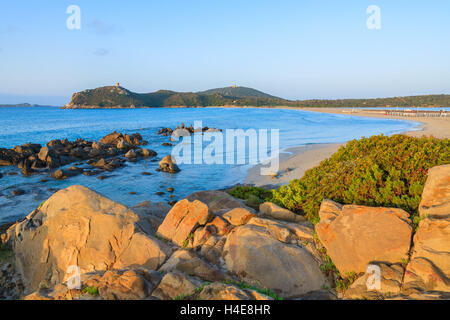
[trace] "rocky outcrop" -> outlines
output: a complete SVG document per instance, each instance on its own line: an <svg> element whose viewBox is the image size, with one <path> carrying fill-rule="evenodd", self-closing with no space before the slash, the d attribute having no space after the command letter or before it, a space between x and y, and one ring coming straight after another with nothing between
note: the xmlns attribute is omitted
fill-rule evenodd
<svg viewBox="0 0 450 320"><path fill-rule="evenodd" d="M419 212L422 217L427 217L450 218L450 164L439 166L430 169L429 171L426 183L423 190L422 199L419 206Z"/></svg>
<svg viewBox="0 0 450 320"><path fill-rule="evenodd" d="M208 207L204 204L197 200L190 202L186 198L176 204L167 215L157 232L159 235L172 241L181 246L182 246L184 242L189 236L198 226L207 224L211 217Z"/></svg>
<svg viewBox="0 0 450 320"><path fill-rule="evenodd" d="M419 212L422 219L419 223L414 239L414 244L411 255L410 261L407 266L404 278L404 290L409 293L413 292L436 291L450 293L450 165L442 165L429 170L427 180L423 191L422 198L419 208Z"/></svg>
<svg viewBox="0 0 450 320"><path fill-rule="evenodd" d="M37 289L42 281L47 281L51 284L58 284L67 280L69 266L77 265L82 273L105 270L120 269L136 266L144 267L155 270L161 266L170 254L170 248L161 241L146 234L138 226L139 216L128 208L112 201L82 186L73 186L56 193L50 198L38 209L33 212L22 222L18 223L12 227L11 238L8 242L12 245L16 258L16 265L24 281L24 285L29 292Z"/></svg>
<svg viewBox="0 0 450 320"><path fill-rule="evenodd" d="M325 278L319 268L319 264L307 250L300 246L292 244L283 243L274 238L267 229L254 225L244 225L233 230L227 238L224 249L224 258L228 269L242 279L251 283L256 283L263 287L268 288L286 298L291 298L300 296L308 292L321 289L326 282Z"/></svg>
<svg viewBox="0 0 450 320"><path fill-rule="evenodd" d="M69 164L74 162L88 160L89 164L99 162L95 166L104 170L111 170L122 166L123 162L117 159L110 159L106 165L106 159L128 153L128 160L135 160L140 157L148 158L157 155L154 151L140 148L140 146L146 145L148 142L143 140L141 135L137 133L131 135L114 132L102 138L99 142L93 142L80 139L73 141L56 139L49 142L44 146L37 144L28 144L17 146L12 149L4 149L0 148L0 166L17 165L24 175L29 175L47 169L55 169ZM77 172L69 169L57 170L51 174L53 178L60 179L64 179L79 174L79 171L83 172L84 169L78 168ZM130 157L130 154L134 154L134 157Z"/></svg>
<svg viewBox="0 0 450 320"><path fill-rule="evenodd" d="M159 163L159 165L160 169L164 172L171 173L176 173L180 171L179 167L177 165L171 155L167 155L169 156L165 156Z"/></svg>
<svg viewBox="0 0 450 320"><path fill-rule="evenodd" d="M411 260L406 269L404 281L404 289L415 289L421 291L439 291L450 292L450 221L447 219L440 219L426 218L419 223L418 229L414 237L414 246L412 251Z"/></svg>
<svg viewBox="0 0 450 320"><path fill-rule="evenodd" d="M213 299L264 300L279 297L298 300L323 299L448 299L450 295L449 283L450 255L449 239L450 231L448 216L439 209L446 200L444 176L432 176L437 170L430 170L431 178L434 182L425 184L426 204L422 208L440 210L423 214L411 244L412 228L408 213L400 209L345 205L324 199L320 209L320 221L315 227L303 218L294 217L291 212L269 203L262 204L260 213L247 207L240 201L221 191L196 192L172 207L161 203L144 202L130 209L83 187L74 186L56 193L23 221L11 226L2 237L2 241L14 250L15 264L0 268L0 281L7 289L6 295L20 294L19 284L25 288L26 299ZM80 267L82 286L78 289L68 289L65 282L69 280L67 268L74 265ZM16 270L18 278L10 275L11 269Z"/></svg>
<svg viewBox="0 0 450 320"><path fill-rule="evenodd" d="M179 137L190 136L190 135L195 133L196 132L203 132L201 133L210 132L219 132L223 131L220 129L205 127L201 127L195 128L191 125L187 127L182 122L181 126L177 126L175 129L167 128L162 128L156 133L165 136L171 136L179 138Z"/></svg>
<svg viewBox="0 0 450 320"><path fill-rule="evenodd" d="M393 264L407 260L410 247L412 232L411 222L408 213L401 209L389 208L370 207L351 205L340 206L330 201L325 201L319 212L320 221L316 226L317 235L326 249L328 254L342 275L365 272L368 263L375 261Z"/></svg>

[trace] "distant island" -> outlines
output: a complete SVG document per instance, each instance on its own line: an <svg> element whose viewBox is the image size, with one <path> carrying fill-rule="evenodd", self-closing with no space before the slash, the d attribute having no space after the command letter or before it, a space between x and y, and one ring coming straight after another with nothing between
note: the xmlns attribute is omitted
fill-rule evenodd
<svg viewBox="0 0 450 320"><path fill-rule="evenodd" d="M23 103L19 104L0 104L0 107L52 107L50 106L44 105L32 104L26 103Z"/></svg>
<svg viewBox="0 0 450 320"><path fill-rule="evenodd" d="M151 93L136 93L121 87L118 83L114 86L108 86L86 90L73 94L70 102L62 108L70 109L85 108L141 108L164 107L196 107L219 106L251 106L256 107L260 106L315 107L410 107L450 107L450 95L426 95L402 97L367 99L350 99L328 100L315 99L311 100L289 100L277 97L251 88L235 86L214 89L198 92L178 92L167 90L161 90Z"/></svg>

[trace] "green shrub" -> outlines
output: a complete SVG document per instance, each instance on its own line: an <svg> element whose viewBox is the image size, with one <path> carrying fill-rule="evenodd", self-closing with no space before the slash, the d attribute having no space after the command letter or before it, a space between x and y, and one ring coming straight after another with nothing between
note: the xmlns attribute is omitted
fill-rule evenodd
<svg viewBox="0 0 450 320"><path fill-rule="evenodd" d="M99 292L98 293L98 288L93 286L87 286L89 287L85 287L82 291L82 293L86 293L93 296L98 296Z"/></svg>
<svg viewBox="0 0 450 320"><path fill-rule="evenodd" d="M249 284L243 281L239 282L228 280L230 281L223 281L224 284L233 285L238 287L243 290L248 289L248 290L252 290L270 297L275 300L283 300L283 298L279 296L273 291L267 288L261 288L254 285Z"/></svg>
<svg viewBox="0 0 450 320"><path fill-rule="evenodd" d="M345 204L356 204L360 205L393 207L402 208L411 214L413 219L417 216L417 211L427 174L428 169L438 165L450 163L450 139L422 138L415 138L403 135L396 135L389 137L380 135L350 141L329 158L321 162L319 166L308 170L302 178L291 181L289 185L273 191L273 202L283 206L299 214L304 214L314 224L319 221L318 213L321 202L327 198Z"/></svg>
<svg viewBox="0 0 450 320"><path fill-rule="evenodd" d="M9 249L8 249L6 245L0 243L0 264L1 264L5 261L9 259L9 258L13 256L13 252Z"/></svg>
<svg viewBox="0 0 450 320"><path fill-rule="evenodd" d="M266 201L270 201L272 197L272 191L259 187L247 186L236 186L229 190L230 195L234 197L242 199L247 200L250 198L256 197L262 200Z"/></svg>

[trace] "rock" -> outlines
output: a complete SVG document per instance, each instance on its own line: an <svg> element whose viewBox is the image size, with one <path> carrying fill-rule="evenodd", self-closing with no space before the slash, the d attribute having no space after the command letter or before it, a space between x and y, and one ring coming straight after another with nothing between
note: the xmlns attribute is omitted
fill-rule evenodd
<svg viewBox="0 0 450 320"><path fill-rule="evenodd" d="M105 272L101 272L89 277L90 278L82 282L87 287L94 287L98 289L98 293L101 299L108 300L133 300L144 299L150 295L150 294L160 282L162 277L160 273L155 271L141 268L142 269L130 270L109 270Z"/></svg>
<svg viewBox="0 0 450 320"><path fill-rule="evenodd" d="M328 199L324 199L321 204L319 211L320 223L321 221L320 227L325 226L330 223L341 213L343 205ZM317 225L316 228L318 227Z"/></svg>
<svg viewBox="0 0 450 320"><path fill-rule="evenodd" d="M426 181L422 195L422 199L419 206L419 212L422 218L426 216L430 217L434 216L444 218L450 218L450 164L435 167L429 170L427 181Z"/></svg>
<svg viewBox="0 0 450 320"><path fill-rule="evenodd" d="M140 227L148 233L154 235L159 227L163 221L166 214L170 211L172 207L165 203L161 202L155 202L145 201L133 207L133 211L139 215L140 219L138 223Z"/></svg>
<svg viewBox="0 0 450 320"><path fill-rule="evenodd" d="M289 243L297 243L298 240L312 239L314 231L312 225L302 225L294 223L289 223L281 221L277 221L255 217L254 217L249 220L248 224L264 227L271 235L274 238L282 242Z"/></svg>
<svg viewBox="0 0 450 320"><path fill-rule="evenodd" d="M8 166L17 164L20 160L22 160L21 156L16 152L12 150L8 149L0 148L0 166Z"/></svg>
<svg viewBox="0 0 450 320"><path fill-rule="evenodd" d="M248 207L241 201L231 196L227 193L222 191L200 191L190 195L186 198L190 201L198 200L206 204L209 208L210 212L216 215L221 215L235 208L243 208L254 214L254 210Z"/></svg>
<svg viewBox="0 0 450 320"><path fill-rule="evenodd" d="M407 266L404 279L404 285L405 289L417 289L423 291L439 291L450 292L450 221L434 218L427 218L419 222L418 229L414 237L414 245L411 256L411 260ZM441 217L441 215L436 216Z"/></svg>
<svg viewBox="0 0 450 320"><path fill-rule="evenodd" d="M14 196L18 196L26 194L24 193L26 192L20 189L15 189L11 191L11 194Z"/></svg>
<svg viewBox="0 0 450 320"><path fill-rule="evenodd" d="M155 270L164 263L171 250L166 244L142 232L138 225L139 217L127 207L112 201L82 186L72 186L56 193L43 204L39 209L32 212L24 221L13 226L14 230L12 242L16 258L16 263L19 273L23 276L25 286L29 292L35 291L41 281L46 280L52 285L64 282L71 275L66 273L69 266L77 265L82 273L105 270L120 269L136 266L143 267Z"/></svg>
<svg viewBox="0 0 450 320"><path fill-rule="evenodd" d="M172 208L172 207L167 204L163 202L157 202L145 201L141 203L132 208L134 209L132 210L140 214L151 215L156 216L160 218L164 218Z"/></svg>
<svg viewBox="0 0 450 320"><path fill-rule="evenodd" d="M174 188L173 187L169 187L168 189L167 187L167 191L171 193L174 192Z"/></svg>
<svg viewBox="0 0 450 320"><path fill-rule="evenodd" d="M294 213L286 209L280 207L273 203L269 202L264 202L266 203L262 203L259 207L259 210L262 215L271 218L292 222L303 222L307 221L305 217Z"/></svg>
<svg viewBox="0 0 450 320"><path fill-rule="evenodd" d="M192 247L197 247L205 243L212 234L210 229L205 227L200 227L195 230L195 231L192 238L193 238L192 243Z"/></svg>
<svg viewBox="0 0 450 320"><path fill-rule="evenodd" d="M225 279L225 276L222 271L199 258L197 254L193 251L188 249L180 249L175 251L169 259L164 264L159 270L161 272L170 272L176 270L184 273L188 275L197 277L206 281L221 281Z"/></svg>
<svg viewBox="0 0 450 320"><path fill-rule="evenodd" d="M133 150L129 150L125 155L126 158L129 159L133 159L137 157L137 155L135 151Z"/></svg>
<svg viewBox="0 0 450 320"><path fill-rule="evenodd" d="M83 171L81 168L72 167L64 170L59 169L51 173L51 177L55 179L59 179L59 180L63 179L67 179L67 178L76 176L84 172Z"/></svg>
<svg viewBox="0 0 450 320"><path fill-rule="evenodd" d="M158 134L162 134L163 136L167 136L172 134L173 130L170 128L162 128L156 133Z"/></svg>
<svg viewBox="0 0 450 320"><path fill-rule="evenodd" d="M46 162L50 168L55 168L60 166L60 162L59 157L58 155L53 147L46 146L41 148L39 152L38 157L41 161Z"/></svg>
<svg viewBox="0 0 450 320"><path fill-rule="evenodd" d="M180 171L180 170L172 158L171 154L167 156L165 156L159 163L160 169L165 172L171 173L175 173Z"/></svg>
<svg viewBox="0 0 450 320"><path fill-rule="evenodd" d="M180 246L182 246L184 242L188 237L198 226L205 225L211 218L208 207L204 204L197 200L190 202L186 199L180 201L171 209L158 229L157 233L162 236L173 241Z"/></svg>
<svg viewBox="0 0 450 320"><path fill-rule="evenodd" d="M204 287L200 293L199 292L199 297L203 300L273 300L269 297L264 295L257 292L253 290L243 290L231 284L220 283L212 283Z"/></svg>
<svg viewBox="0 0 450 320"><path fill-rule="evenodd" d="M118 140L116 147L123 152L123 151L128 150L131 148L131 145L123 139L122 138Z"/></svg>
<svg viewBox="0 0 450 320"><path fill-rule="evenodd" d="M174 130L171 135L173 138L177 138L181 137L190 136L191 134L187 129L181 128L177 128L179 129Z"/></svg>
<svg viewBox="0 0 450 320"><path fill-rule="evenodd" d="M200 255L212 264L220 266L224 264L222 257L223 249L226 239L225 237L219 237L215 235L211 235L208 239L200 248Z"/></svg>
<svg viewBox="0 0 450 320"><path fill-rule="evenodd" d="M285 298L291 298L298 297L311 291L320 290L326 282L324 276L320 270L318 262L315 261L313 257L306 249L290 244L285 244L273 238L265 228L253 225L244 225L233 230L228 236L224 248L224 258L226 263L227 269L245 281L251 283L258 283L261 287L270 289Z"/></svg>
<svg viewBox="0 0 450 320"><path fill-rule="evenodd" d="M339 271L344 276L351 272L360 273L365 272L368 263L374 261L380 261L391 264L400 263L408 258L412 232L411 222L408 213L401 209L350 205L345 205L335 218L334 212L328 211L320 213L321 221L316 226L316 233ZM329 208L328 204L322 208Z"/></svg>
<svg viewBox="0 0 450 320"><path fill-rule="evenodd" d="M158 154L155 151L143 148L143 149L140 150L141 153L143 157L147 158L156 156Z"/></svg>
<svg viewBox="0 0 450 320"><path fill-rule="evenodd" d="M206 228L208 228L212 234L216 234L222 236L228 233L231 229L231 227L221 218L217 216L213 218L213 219L210 223L206 224Z"/></svg>
<svg viewBox="0 0 450 320"><path fill-rule="evenodd" d="M104 148L104 144L100 142L95 142L95 140L92 144L92 149L101 150L105 149Z"/></svg>
<svg viewBox="0 0 450 320"><path fill-rule="evenodd" d="M236 208L231 210L221 216L231 224L235 226L239 226L245 224L252 218L257 216L253 213L243 208Z"/></svg>
<svg viewBox="0 0 450 320"><path fill-rule="evenodd" d="M109 134L101 139L99 142L103 144L114 145L116 145L118 141L118 139L122 138L124 136L120 133L118 133L114 131L113 133Z"/></svg>
<svg viewBox="0 0 450 320"><path fill-rule="evenodd" d="M379 288L376 287L377 283L375 281L374 273L371 269L358 279L345 291L344 296L347 299L378 299L386 297L392 297L400 294L404 269L401 265L389 265L379 262L370 264L379 268L380 273L379 284Z"/></svg>
<svg viewBox="0 0 450 320"><path fill-rule="evenodd" d="M159 285L156 289L152 294L154 296L162 300L172 300L176 298L180 298L185 296L192 295L198 287L200 287L202 282L194 278L188 276L180 272L175 271L165 274Z"/></svg>

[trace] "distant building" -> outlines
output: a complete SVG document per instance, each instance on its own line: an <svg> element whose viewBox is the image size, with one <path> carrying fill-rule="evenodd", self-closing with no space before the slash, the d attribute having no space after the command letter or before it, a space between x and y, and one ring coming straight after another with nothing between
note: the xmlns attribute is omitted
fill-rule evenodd
<svg viewBox="0 0 450 320"><path fill-rule="evenodd" d="M235 88L237 87L237 85L233 85L230 87Z"/></svg>

